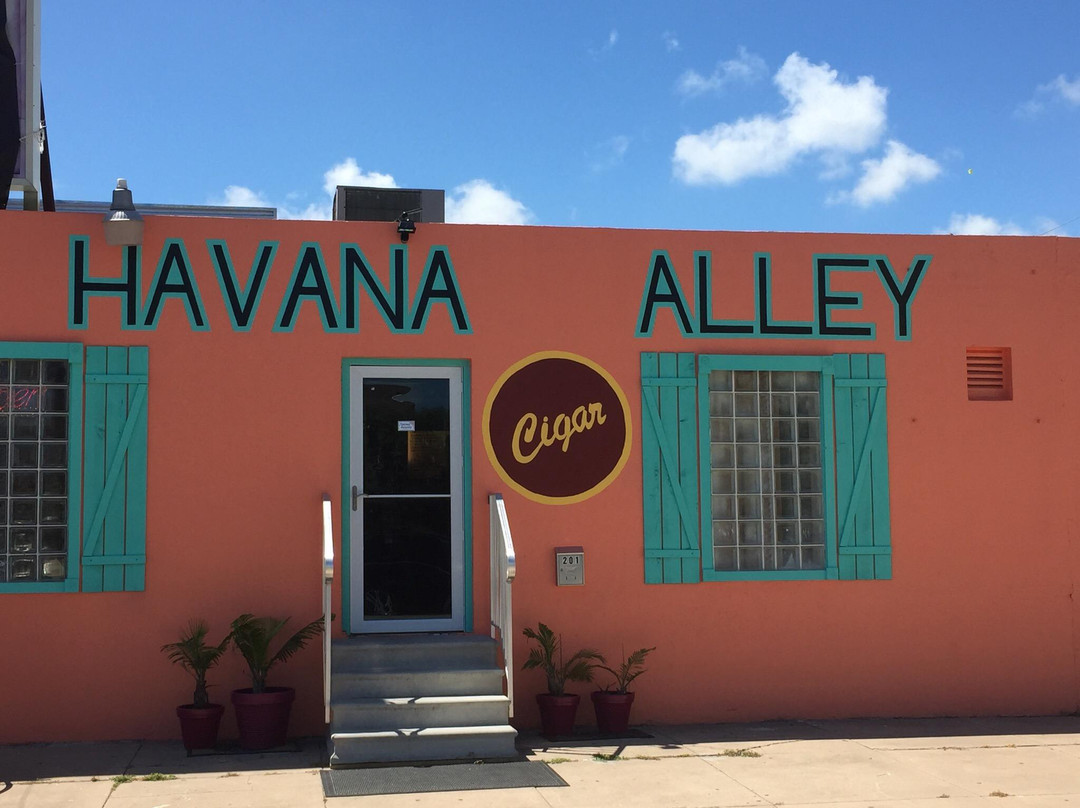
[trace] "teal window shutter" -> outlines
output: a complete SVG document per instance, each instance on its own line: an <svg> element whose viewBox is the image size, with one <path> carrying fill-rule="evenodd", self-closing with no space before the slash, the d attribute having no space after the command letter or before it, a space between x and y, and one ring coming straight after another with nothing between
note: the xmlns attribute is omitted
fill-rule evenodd
<svg viewBox="0 0 1080 808"><path fill-rule="evenodd" d="M145 586L146 486L148 349L144 347L95 347L86 348L83 542L82 547L83 591L142 591Z"/></svg>
<svg viewBox="0 0 1080 808"><path fill-rule="evenodd" d="M834 386L838 535L838 570L840 579L887 579L892 577L890 535L885 362L882 354L834 355Z"/></svg>
<svg viewBox="0 0 1080 808"><path fill-rule="evenodd" d="M644 552L646 583L691 583L700 581L700 560L697 461L697 386L694 353L643 353L641 357Z"/></svg>

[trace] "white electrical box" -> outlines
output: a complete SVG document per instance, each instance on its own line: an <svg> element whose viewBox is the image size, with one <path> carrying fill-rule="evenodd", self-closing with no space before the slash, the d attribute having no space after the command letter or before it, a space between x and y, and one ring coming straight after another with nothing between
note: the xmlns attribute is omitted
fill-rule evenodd
<svg viewBox="0 0 1080 808"><path fill-rule="evenodd" d="M556 574L557 586L584 586L584 554L582 546L555 547Z"/></svg>

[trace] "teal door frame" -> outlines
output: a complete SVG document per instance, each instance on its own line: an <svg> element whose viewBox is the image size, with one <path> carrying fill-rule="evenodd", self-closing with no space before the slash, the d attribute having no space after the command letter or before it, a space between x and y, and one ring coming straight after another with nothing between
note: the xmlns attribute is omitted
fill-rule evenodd
<svg viewBox="0 0 1080 808"><path fill-rule="evenodd" d="M350 483L351 429L350 373L353 366L454 367L461 369L462 385L461 411L463 482L462 498L463 540L463 626L466 633L473 631L473 573L472 566L473 544L471 466L472 445L471 436L471 381L469 360L441 359L347 358L342 360L342 429L340 522L342 526L340 574L341 580L341 604L342 626L346 633L352 633L351 618L352 595L351 564L351 494Z"/></svg>

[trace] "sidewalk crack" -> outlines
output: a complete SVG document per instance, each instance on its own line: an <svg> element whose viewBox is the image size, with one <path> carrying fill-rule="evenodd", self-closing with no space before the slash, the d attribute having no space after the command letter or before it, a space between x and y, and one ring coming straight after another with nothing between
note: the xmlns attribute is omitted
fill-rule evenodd
<svg viewBox="0 0 1080 808"><path fill-rule="evenodd" d="M129 759L124 766L121 775L127 776L132 769L135 761L145 744L145 740L139 739ZM108 792L103 803L101 804L101 808L105 808L112 796L117 790L115 783L113 788Z"/></svg>

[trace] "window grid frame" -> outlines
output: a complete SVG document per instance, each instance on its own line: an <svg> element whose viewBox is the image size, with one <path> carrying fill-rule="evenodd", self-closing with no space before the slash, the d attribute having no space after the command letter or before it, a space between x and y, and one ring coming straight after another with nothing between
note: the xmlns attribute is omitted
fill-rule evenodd
<svg viewBox="0 0 1080 808"><path fill-rule="evenodd" d="M821 580L838 578L837 536L835 486L835 450L833 400L834 359L830 356L762 356L740 355L699 355L698 360L698 375L700 494L702 581L758 580ZM714 564L712 534L712 501L710 436L709 373L714 370L735 371L779 371L812 372L820 374L819 412L823 508L825 536L825 568L812 570L716 570Z"/></svg>
<svg viewBox="0 0 1080 808"><path fill-rule="evenodd" d="M82 424L83 416L82 406L84 377L83 344L75 343L0 342L0 358L16 360L66 360L69 364L68 397L67 478L68 482L67 505L67 557L65 578L53 581L0 582L0 593L49 593L78 591L81 545L80 519L81 515Z"/></svg>

